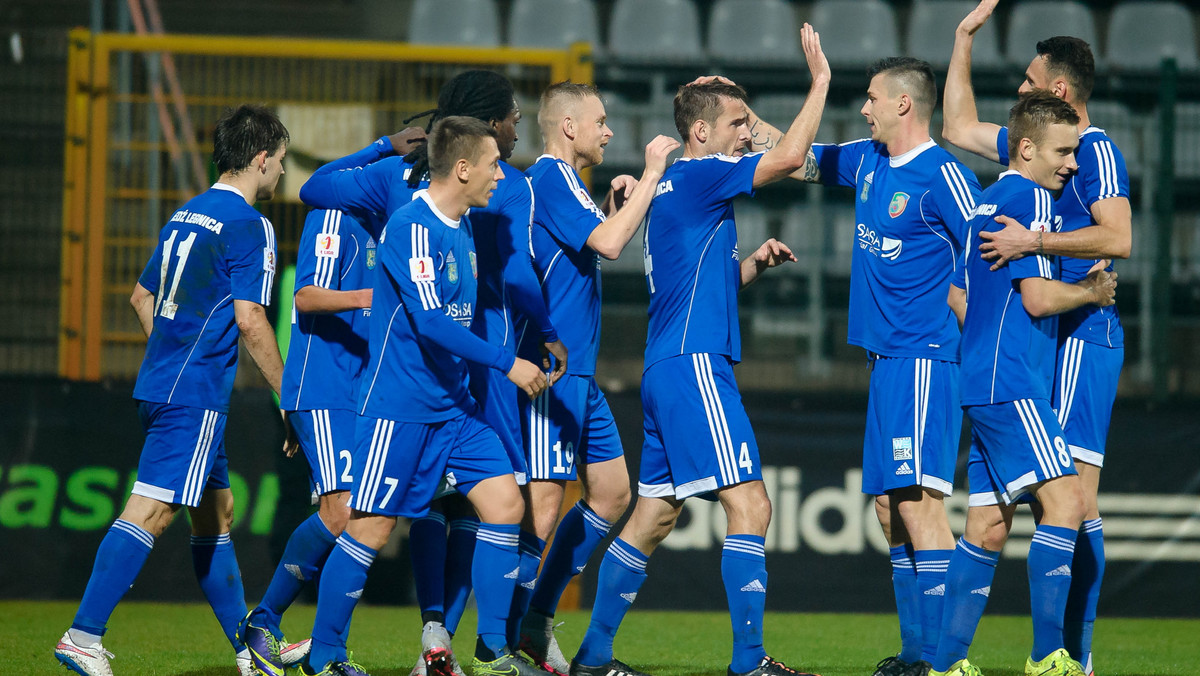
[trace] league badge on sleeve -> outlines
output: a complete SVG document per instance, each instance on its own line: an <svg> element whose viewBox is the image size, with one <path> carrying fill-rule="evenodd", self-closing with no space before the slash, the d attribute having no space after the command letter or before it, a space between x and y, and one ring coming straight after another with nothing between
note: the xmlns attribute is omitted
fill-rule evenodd
<svg viewBox="0 0 1200 676"><path fill-rule="evenodd" d="M273 273L276 271L275 254L275 250L269 247L263 248L263 270L269 273Z"/></svg>
<svg viewBox="0 0 1200 676"><path fill-rule="evenodd" d="M903 214L909 201L910 197L907 193L901 192L895 192L889 205L888 213L891 218L896 218Z"/></svg>
<svg viewBox="0 0 1200 676"><path fill-rule="evenodd" d="M430 257L415 257L409 259L410 274L410 278L414 283L421 282L430 282L434 281L434 260Z"/></svg>
<svg viewBox="0 0 1200 676"><path fill-rule="evenodd" d="M337 258L340 253L340 234L327 233L318 236L316 243L315 252L316 257L321 258Z"/></svg>

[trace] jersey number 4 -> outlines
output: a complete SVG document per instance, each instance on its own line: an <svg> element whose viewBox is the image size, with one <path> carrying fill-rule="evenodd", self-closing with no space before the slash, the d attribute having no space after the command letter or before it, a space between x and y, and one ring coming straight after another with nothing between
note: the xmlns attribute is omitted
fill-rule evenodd
<svg viewBox="0 0 1200 676"><path fill-rule="evenodd" d="M196 232L190 233L187 238L180 242L175 252L178 262L175 266L169 291L165 288L171 266L173 249L179 230L173 230L163 245L160 273L159 296L155 314L168 319L173 319L179 307L174 301L181 278L197 234Z"/></svg>

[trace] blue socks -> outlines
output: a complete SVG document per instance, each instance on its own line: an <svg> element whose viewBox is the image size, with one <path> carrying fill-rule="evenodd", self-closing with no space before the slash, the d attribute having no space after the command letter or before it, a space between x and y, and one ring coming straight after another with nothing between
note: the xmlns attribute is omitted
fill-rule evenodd
<svg viewBox="0 0 1200 676"><path fill-rule="evenodd" d="M1035 530L1028 556L1027 566L1030 585L1031 611L1033 622L1033 647L1031 658L1035 661L1041 661L1050 653L1064 646L1063 637L1063 622L1072 576L1071 566L1078 530L1054 526L1040 525Z"/></svg>
<svg viewBox="0 0 1200 676"><path fill-rule="evenodd" d="M237 651L243 647L237 636L238 625L247 613L243 584L230 534L226 533L215 536L191 536L192 559L199 584L231 646Z"/></svg>
<svg viewBox="0 0 1200 676"><path fill-rule="evenodd" d="M953 550L919 550L914 552L914 559L919 595L920 623L923 638L921 659L931 663L936 654L940 635L946 588L945 584L947 571Z"/></svg>
<svg viewBox="0 0 1200 676"><path fill-rule="evenodd" d="M584 666L602 666L613 660L613 644L617 630L623 618L635 599L639 590L647 576L645 571L648 557L618 537L609 547L603 559L599 572L596 596L588 628L574 661Z"/></svg>
<svg viewBox="0 0 1200 676"><path fill-rule="evenodd" d="M1105 553L1101 518L1083 521L1076 545L1072 568L1072 581L1065 615L1064 632L1065 646L1073 657L1085 666L1085 671L1090 671L1092 632L1097 613L1097 606L1105 565Z"/></svg>
<svg viewBox="0 0 1200 676"><path fill-rule="evenodd" d="M330 662L347 660L346 645L352 613L362 593L368 571L378 552L358 542L346 532L336 540L336 545L323 566L319 585L318 604L312 636L311 650L307 660L313 671L320 671Z"/></svg>
<svg viewBox="0 0 1200 676"><path fill-rule="evenodd" d="M539 566L541 562L541 554L545 547L545 542L532 533L521 529L519 536L519 570L507 620L506 634L509 647L515 652L519 647L520 629L521 622L527 611L537 583Z"/></svg>
<svg viewBox="0 0 1200 676"><path fill-rule="evenodd" d="M986 606L1000 553L986 550L960 538L951 556L945 579L944 615L941 624L941 633L936 656L931 662L933 670L946 671L956 662L965 658Z"/></svg>
<svg viewBox="0 0 1200 676"><path fill-rule="evenodd" d="M572 578L583 571L594 551L609 533L612 524L591 510L584 501L580 500L562 518L556 531L534 593L531 606L549 617L554 615L563 592Z"/></svg>
<svg viewBox="0 0 1200 676"><path fill-rule="evenodd" d="M472 589L472 565L476 543L479 520L474 517L455 518L450 521L446 547L444 602L444 626L451 635L455 635Z"/></svg>
<svg viewBox="0 0 1200 676"><path fill-rule="evenodd" d="M727 598L733 632L733 652L729 670L734 673L745 673L756 669L766 654L763 644L762 630L766 598L767 573L765 563L765 539L760 536L745 534L727 535L722 551L721 574Z"/></svg>
<svg viewBox="0 0 1200 676"><path fill-rule="evenodd" d="M423 618L428 613L444 614L445 569L447 557L447 536L445 516L438 511L430 511L427 515L412 521L409 533L409 548L417 599Z"/></svg>
<svg viewBox="0 0 1200 676"><path fill-rule="evenodd" d="M323 564L333 548L336 539L317 514L313 514L298 526L290 537L270 583L258 607L253 611L256 622L261 622L278 640L282 635L279 625L282 614L297 598L305 582L316 579Z"/></svg>
<svg viewBox="0 0 1200 676"><path fill-rule="evenodd" d="M491 661L506 651L506 621L520 571L518 545L520 527L516 524L502 524L480 523L477 533L477 543L472 568L472 580L475 591L478 611L478 638L475 656L484 661Z"/></svg>
<svg viewBox="0 0 1200 676"><path fill-rule="evenodd" d="M134 582L154 544L155 538L149 532L129 522L118 519L112 525L104 537L97 551L91 576L72 624L71 629L97 638L104 634L107 622L116 606Z"/></svg>
<svg viewBox="0 0 1200 676"><path fill-rule="evenodd" d="M923 638L921 609L919 598L916 569L913 560L914 554L911 543L890 548L890 556L892 567L892 578L902 642L899 658L909 664L922 658L922 642Z"/></svg>

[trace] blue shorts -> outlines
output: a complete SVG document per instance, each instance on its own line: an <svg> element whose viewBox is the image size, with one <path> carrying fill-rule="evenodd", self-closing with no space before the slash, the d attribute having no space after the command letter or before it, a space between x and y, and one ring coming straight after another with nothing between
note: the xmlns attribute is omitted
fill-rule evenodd
<svg viewBox="0 0 1200 676"><path fill-rule="evenodd" d="M357 416L354 411L339 409L293 411L289 416L302 450L310 466L310 478L315 494L319 496L338 491L350 490L353 483L352 463Z"/></svg>
<svg viewBox="0 0 1200 676"><path fill-rule="evenodd" d="M527 483L527 464L522 439L520 407L518 397L519 389L500 371L468 361L469 377L469 390L483 414L484 418L500 439L512 464L513 472L519 486Z"/></svg>
<svg viewBox="0 0 1200 676"><path fill-rule="evenodd" d="M377 515L419 518L428 512L429 505L443 479L465 496L482 480L498 476L512 475L512 465L499 439L476 410L446 421L434 423L401 422L384 419L358 416L353 474L357 480L351 492L350 504L353 509Z"/></svg>
<svg viewBox="0 0 1200 676"><path fill-rule="evenodd" d="M199 505L205 490L229 488L228 468L224 445L226 414L194 407L139 401L138 408L146 439L139 460L137 479L131 493L166 503L195 507Z"/></svg>
<svg viewBox="0 0 1200 676"><path fill-rule="evenodd" d="M641 458L638 495L645 497L673 497L679 500L732 485L763 479L758 447L738 390L731 360L725 355L686 354L656 362L643 375L641 392L644 415L644 443Z"/></svg>
<svg viewBox="0 0 1200 676"><path fill-rule="evenodd" d="M1040 399L1023 399L999 404L968 406L965 410L972 423L973 458L976 446L986 468L987 486L978 467L968 473L972 499L969 504L995 504L983 501L989 494L1010 504L1023 496L1035 484L1077 473L1061 428L1048 400Z"/></svg>
<svg viewBox="0 0 1200 676"><path fill-rule="evenodd" d="M935 490L947 496L951 494L962 423L959 393L959 368L955 363L919 358L896 358L873 356L863 451L862 492L869 495L882 495L891 490L912 486L921 486Z"/></svg>
<svg viewBox="0 0 1200 676"><path fill-rule="evenodd" d="M622 457L623 449L613 416L606 400L592 376L582 376L566 374L552 387L532 402L521 392L520 398L522 411L522 430L528 453L529 478L533 480L575 480L577 476L576 464L594 464Z"/></svg>
<svg viewBox="0 0 1200 676"><path fill-rule="evenodd" d="M1120 373L1123 363L1124 347L1111 348L1074 338L1067 338L1058 348L1057 369L1053 404L1068 442L1071 454L1076 460L1102 468L1112 408L1116 397Z"/></svg>

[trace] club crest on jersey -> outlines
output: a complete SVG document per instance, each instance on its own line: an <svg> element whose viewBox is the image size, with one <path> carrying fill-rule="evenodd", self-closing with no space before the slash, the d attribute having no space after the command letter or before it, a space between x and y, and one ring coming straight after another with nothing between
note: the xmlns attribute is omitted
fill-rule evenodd
<svg viewBox="0 0 1200 676"><path fill-rule="evenodd" d="M366 265L369 270L373 270L375 266L376 262L377 245L374 239L369 237L366 245Z"/></svg>
<svg viewBox="0 0 1200 676"><path fill-rule="evenodd" d="M473 278L478 278L477 269L477 260L476 253L473 251L469 252L469 257Z"/></svg>
<svg viewBox="0 0 1200 676"><path fill-rule="evenodd" d="M868 199L871 186L873 182L874 173L873 171L868 173L864 180L863 187L859 197L860 201L865 203Z"/></svg>
<svg viewBox="0 0 1200 676"><path fill-rule="evenodd" d="M459 280L458 263L452 251L446 256L446 271L447 281L452 284L456 284Z"/></svg>
<svg viewBox="0 0 1200 676"><path fill-rule="evenodd" d="M903 214L905 210L910 197L907 193L901 192L895 192L889 205L888 213L891 218L896 218Z"/></svg>

